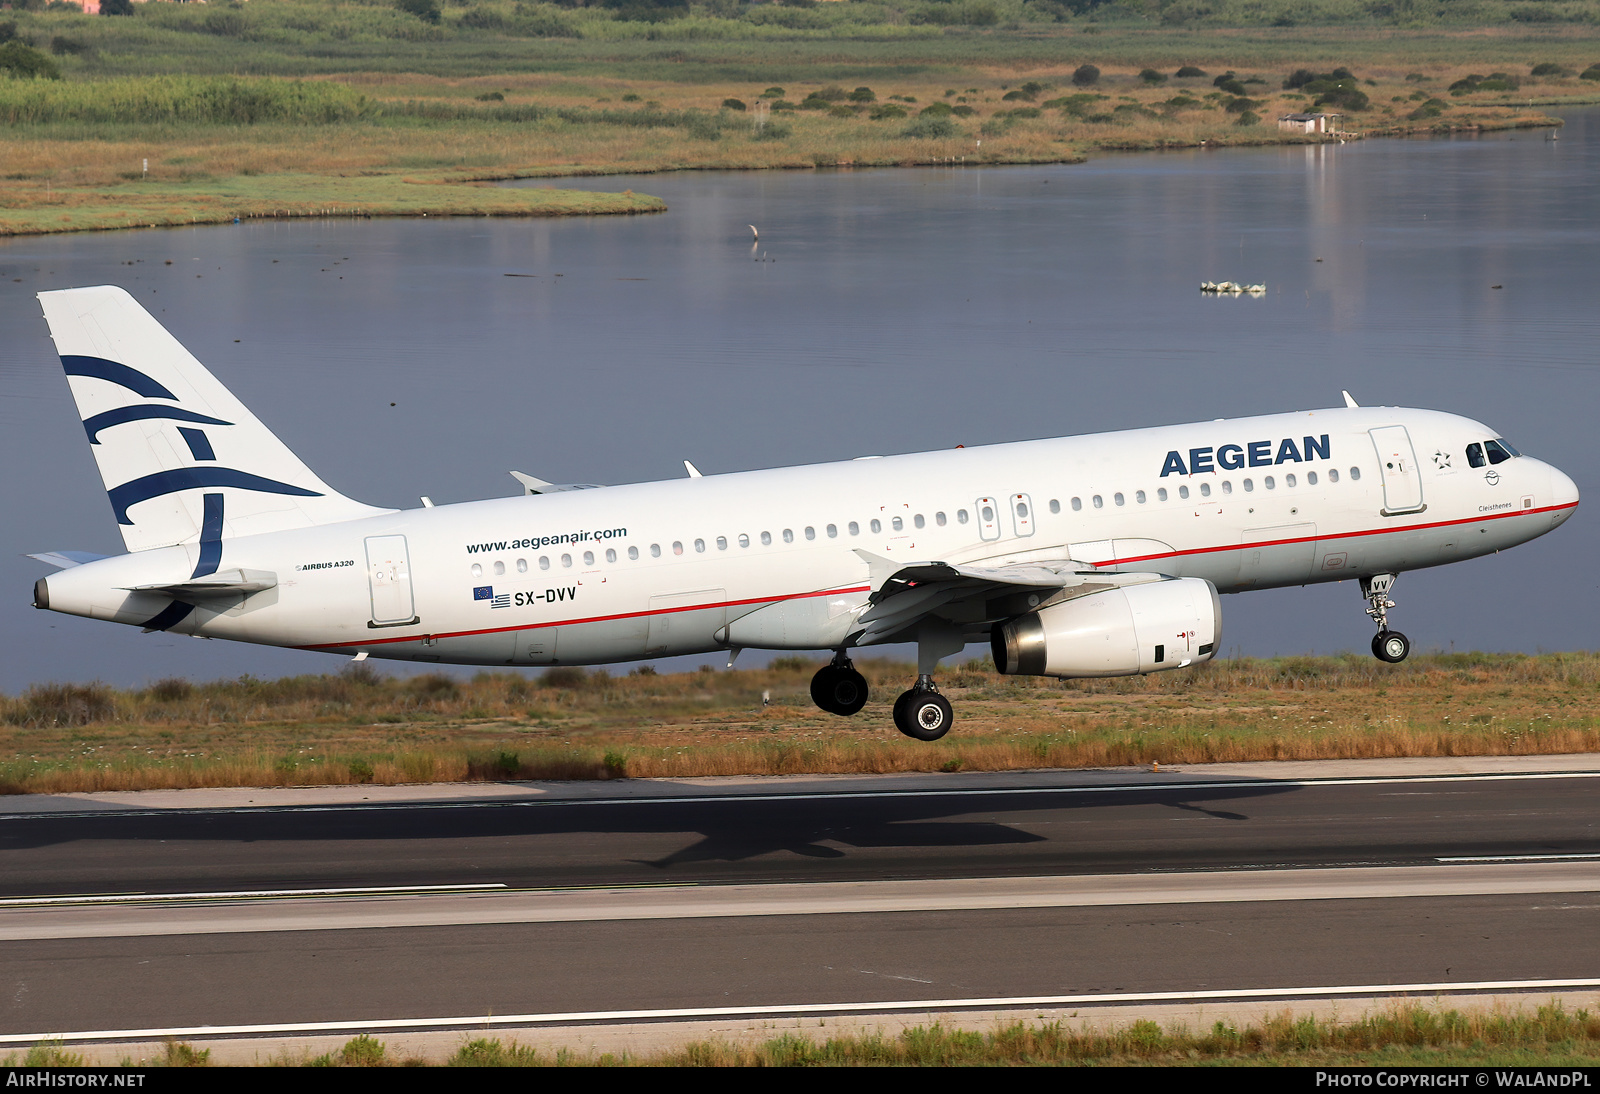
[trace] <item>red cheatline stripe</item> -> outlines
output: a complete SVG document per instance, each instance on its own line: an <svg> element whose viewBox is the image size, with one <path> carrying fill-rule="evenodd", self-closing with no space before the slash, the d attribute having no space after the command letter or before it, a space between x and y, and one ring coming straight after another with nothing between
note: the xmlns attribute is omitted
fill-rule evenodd
<svg viewBox="0 0 1600 1094"><path fill-rule="evenodd" d="M1422 524L1237 544L1230 544L1114 559L1084 564L1100 567L1211 553L1308 542L1329 541L1377 535L1386 535L1546 513L1576 508L1578 502ZM805 593L781 595L574 619L559 620L514 626L426 635L434 639L462 637L556 627L754 604L768 604L791 600L858 592L871 592L871 586L858 586ZM414 635L304 646L299 649L320 650L402 643L419 641L424 635Z"/></svg>
<svg viewBox="0 0 1600 1094"><path fill-rule="evenodd" d="M747 599L614 614L584 618L558 620L513 626L425 635L434 639L463 637L583 624L753 604L770 604L791 600L860 592L870 592L870 586L862 586L830 589L815 592L751 598ZM415 635L296 647L309 650L333 649L419 641L424 635Z"/></svg>
<svg viewBox="0 0 1600 1094"><path fill-rule="evenodd" d="M1412 525L1292 538L1215 546L1112 559L1092 564L1100 567L1168 558L1309 542L1324 542L1377 535L1386 535L1533 515L1577 508L1578 502L1492 514L1481 514L1474 517Z"/></svg>

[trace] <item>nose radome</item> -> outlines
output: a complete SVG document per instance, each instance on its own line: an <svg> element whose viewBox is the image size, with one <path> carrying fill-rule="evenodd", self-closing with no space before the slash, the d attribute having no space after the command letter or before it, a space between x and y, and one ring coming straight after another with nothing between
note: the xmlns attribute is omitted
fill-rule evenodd
<svg viewBox="0 0 1600 1094"><path fill-rule="evenodd" d="M1580 499L1578 488L1573 480L1562 471L1550 465L1549 469L1551 505L1568 506L1576 505Z"/></svg>

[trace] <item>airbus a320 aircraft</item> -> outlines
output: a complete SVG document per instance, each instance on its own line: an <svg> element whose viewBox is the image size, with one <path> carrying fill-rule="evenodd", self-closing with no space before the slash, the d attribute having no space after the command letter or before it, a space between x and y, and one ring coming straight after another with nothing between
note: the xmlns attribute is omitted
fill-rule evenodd
<svg viewBox="0 0 1600 1094"><path fill-rule="evenodd" d="M1488 554L1536 538L1568 519L1580 500L1574 481L1470 419L1428 410L1346 407L713 476L600 488L552 485L523 474L524 496L400 511L362 505L327 486L120 287L92 287L39 294L129 554L109 557L62 551L32 556L61 568L35 585L35 607L165 631L345 654L455 664L534 666L596 664L724 650L833 650L810 690L822 710L852 716L869 696L850 651L879 643L916 642L918 679L894 704L895 726L921 741L942 737L953 714L932 680L938 660L987 639L1000 672L1073 678L1140 674L1198 664L1216 655L1222 628L1218 593L1357 578L1377 628L1372 652L1385 662L1403 661L1410 643L1387 623L1398 573Z"/></svg>

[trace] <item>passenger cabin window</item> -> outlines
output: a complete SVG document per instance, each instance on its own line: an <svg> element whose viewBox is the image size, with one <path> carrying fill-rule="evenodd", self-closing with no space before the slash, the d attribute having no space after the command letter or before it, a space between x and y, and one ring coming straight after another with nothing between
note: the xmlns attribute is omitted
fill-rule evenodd
<svg viewBox="0 0 1600 1094"><path fill-rule="evenodd" d="M540 569L546 571L550 569L551 565L550 558L547 556L540 556L538 565ZM656 548L656 553L659 554L659 548Z"/></svg>
<svg viewBox="0 0 1600 1094"><path fill-rule="evenodd" d="M807 526L804 530L805 539L809 541L815 540L816 534L814 526Z"/></svg>
<svg viewBox="0 0 1600 1094"><path fill-rule="evenodd" d="M614 563L618 561L617 552L613 549L607 549L605 556L607 563Z"/></svg>
<svg viewBox="0 0 1600 1094"><path fill-rule="evenodd" d="M1073 497L1071 500L1071 507L1073 511L1080 511L1082 508L1082 502L1080 497Z"/></svg>
<svg viewBox="0 0 1600 1094"><path fill-rule="evenodd" d="M639 549L635 546L630 546L628 549L628 556L630 560L639 560Z"/></svg>
<svg viewBox="0 0 1600 1094"><path fill-rule="evenodd" d="M1102 508L1104 504L1103 499L1100 495L1093 495L1091 500L1094 508Z"/></svg>
<svg viewBox="0 0 1600 1094"><path fill-rule="evenodd" d="M1285 475L1285 484L1286 488L1294 488L1297 484L1297 477L1291 473Z"/></svg>
<svg viewBox="0 0 1600 1094"><path fill-rule="evenodd" d="M471 573L474 578L479 578L483 576L483 569L481 565L474 563L471 567Z"/></svg>
<svg viewBox="0 0 1600 1094"><path fill-rule="evenodd" d="M1272 476L1265 476L1263 481L1266 489L1270 490L1275 489L1275 478Z"/></svg>
<svg viewBox="0 0 1600 1094"><path fill-rule="evenodd" d="M661 549L659 544L651 544L650 549L651 557L656 558L661 557ZM547 568L544 564L544 560L541 558L541 568Z"/></svg>
<svg viewBox="0 0 1600 1094"><path fill-rule="evenodd" d="M593 566L595 562L595 556L593 552L587 551L583 555L583 562L585 566Z"/></svg>
<svg viewBox="0 0 1600 1094"><path fill-rule="evenodd" d="M1123 506L1125 503L1125 498L1122 492L1118 492L1114 494L1114 503L1118 506Z"/></svg>
<svg viewBox="0 0 1600 1094"><path fill-rule="evenodd" d="M870 523L870 531L875 534L881 532L882 528L881 522L877 519L873 519Z"/></svg>
<svg viewBox="0 0 1600 1094"><path fill-rule="evenodd" d="M1146 492L1142 490L1136 491L1135 499L1138 504L1145 504L1147 500Z"/></svg>
<svg viewBox="0 0 1600 1094"><path fill-rule="evenodd" d="M683 545L681 541L674 541L672 545L672 551L675 556L680 556L684 553L683 549Z"/></svg>
<svg viewBox="0 0 1600 1094"><path fill-rule="evenodd" d="M942 527L947 526L947 518L944 512L940 511L935 514L935 522L937 526Z"/></svg>
<svg viewBox="0 0 1600 1094"><path fill-rule="evenodd" d="M1158 488L1157 495L1158 501L1165 502L1169 500L1168 490L1164 487Z"/></svg>
<svg viewBox="0 0 1600 1094"><path fill-rule="evenodd" d="M1339 480L1339 473L1337 469L1330 469L1328 472L1328 476L1331 483L1337 483Z"/></svg>
<svg viewBox="0 0 1600 1094"><path fill-rule="evenodd" d="M562 566L569 568L572 566L572 556L569 554L563 554L560 559Z"/></svg>
<svg viewBox="0 0 1600 1094"><path fill-rule="evenodd" d="M517 559L516 567L518 572L523 573L527 572L528 566L527 560L522 558Z"/></svg>
<svg viewBox="0 0 1600 1094"><path fill-rule="evenodd" d="M1318 475L1316 471L1307 472L1307 485L1314 486L1318 484ZM1293 477L1291 474L1289 485L1293 486Z"/></svg>
<svg viewBox="0 0 1600 1094"><path fill-rule="evenodd" d="M826 533L829 538L836 538L838 534L837 526L833 524L826 525Z"/></svg>
<svg viewBox="0 0 1600 1094"><path fill-rule="evenodd" d="M959 509L956 515L958 524L966 524L969 519L968 512L964 509Z"/></svg>
<svg viewBox="0 0 1600 1094"><path fill-rule="evenodd" d="M1221 484L1222 493L1227 494L1232 494L1232 484L1230 480L1224 480Z"/></svg>
<svg viewBox="0 0 1600 1094"><path fill-rule="evenodd" d="M1181 485L1179 488L1179 498L1185 500L1189 498L1190 494L1189 488L1185 485Z"/></svg>
<svg viewBox="0 0 1600 1094"><path fill-rule="evenodd" d="M916 529L921 529L925 527L925 520L922 514L916 514L913 519L913 524Z"/></svg>
<svg viewBox="0 0 1600 1094"><path fill-rule="evenodd" d="M751 542L748 534L740 534L738 537L738 545L742 548L748 548Z"/></svg>
<svg viewBox="0 0 1600 1094"><path fill-rule="evenodd" d="M901 531L904 527L904 523L901 517L895 516L897 517L892 518L891 525L893 531Z"/></svg>
<svg viewBox="0 0 1600 1094"><path fill-rule="evenodd" d="M1209 483L1203 482L1200 485L1200 493L1202 497L1209 497L1211 494L1211 487Z"/></svg>
<svg viewBox="0 0 1600 1094"><path fill-rule="evenodd" d="M1254 484L1252 478L1246 478L1242 481L1243 489L1247 492L1252 492L1254 488ZM1224 492L1228 492L1228 486L1225 482L1224 487Z"/></svg>
<svg viewBox="0 0 1600 1094"><path fill-rule="evenodd" d="M763 546L771 545L772 541L771 533L767 531L760 532L760 541Z"/></svg>
<svg viewBox="0 0 1600 1094"><path fill-rule="evenodd" d="M704 553L706 549L706 544L705 540L701 538L697 538L694 542L694 548L697 553Z"/></svg>
<svg viewBox="0 0 1600 1094"><path fill-rule="evenodd" d="M1361 477L1361 473L1359 467L1350 467L1349 473L1352 480L1359 480Z"/></svg>
<svg viewBox="0 0 1600 1094"><path fill-rule="evenodd" d="M716 545L719 550L726 550L728 547L728 539L724 536L720 536L716 538Z"/></svg>
<svg viewBox="0 0 1600 1094"><path fill-rule="evenodd" d="M794 534L792 529L784 529L782 533L782 538L785 543L792 543L794 540Z"/></svg>
<svg viewBox="0 0 1600 1094"><path fill-rule="evenodd" d="M854 536L859 535L859 531L860 531L858 522L851 521L847 526L847 528L849 535Z"/></svg>
<svg viewBox="0 0 1600 1094"><path fill-rule="evenodd" d="M496 561L493 565L494 572L496 576L500 576L506 574L506 568L503 561Z"/></svg>
<svg viewBox="0 0 1600 1094"><path fill-rule="evenodd" d="M1060 503L1058 499L1052 499L1049 503L1049 511L1053 514L1059 514L1060 510Z"/></svg>

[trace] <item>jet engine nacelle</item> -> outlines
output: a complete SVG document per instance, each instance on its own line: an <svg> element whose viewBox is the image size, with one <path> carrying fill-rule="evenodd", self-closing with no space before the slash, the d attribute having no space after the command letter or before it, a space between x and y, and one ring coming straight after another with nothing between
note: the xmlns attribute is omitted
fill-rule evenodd
<svg viewBox="0 0 1600 1094"><path fill-rule="evenodd" d="M991 633L994 662L1001 673L1051 676L1063 678L1125 676L1182 667L1211 659L1220 640L1221 616L1217 590L1208 580L1183 578L1127 586L1068 600L996 625Z"/></svg>

